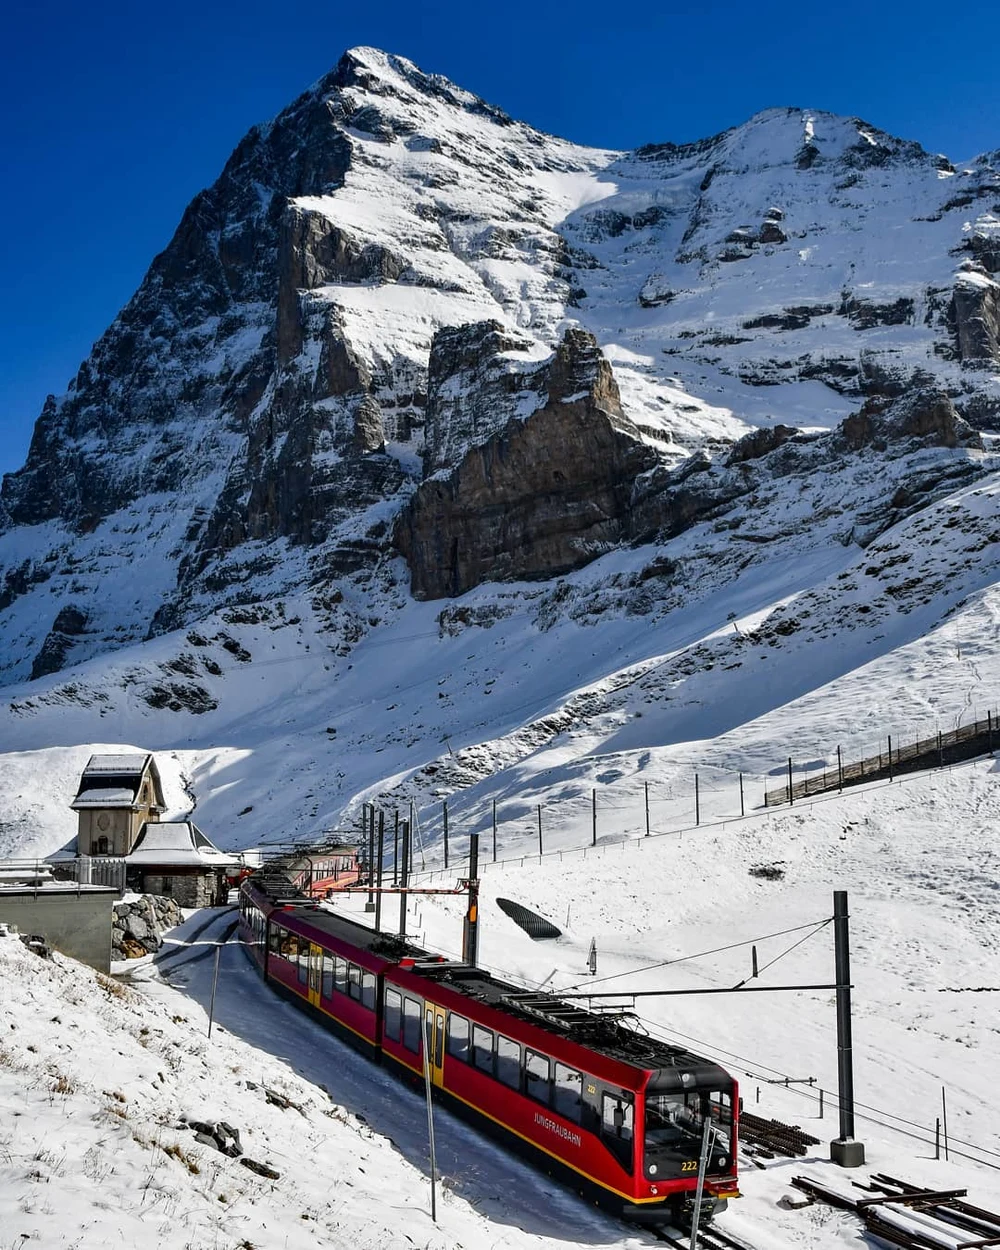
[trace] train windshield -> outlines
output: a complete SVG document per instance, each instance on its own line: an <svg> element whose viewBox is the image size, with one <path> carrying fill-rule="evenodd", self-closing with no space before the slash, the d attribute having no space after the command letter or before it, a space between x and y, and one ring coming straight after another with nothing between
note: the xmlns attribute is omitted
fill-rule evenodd
<svg viewBox="0 0 1000 1250"><path fill-rule="evenodd" d="M696 1170L700 1156L706 1117L712 1128L708 1173L728 1172L732 1164L732 1101L730 1092L694 1089L669 1093L647 1093L645 1107L645 1164L648 1175L680 1175Z"/></svg>

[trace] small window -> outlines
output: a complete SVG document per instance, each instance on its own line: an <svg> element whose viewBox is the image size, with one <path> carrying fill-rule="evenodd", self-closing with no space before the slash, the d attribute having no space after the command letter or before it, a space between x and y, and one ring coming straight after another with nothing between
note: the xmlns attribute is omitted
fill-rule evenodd
<svg viewBox="0 0 1000 1250"><path fill-rule="evenodd" d="M387 1039L397 1042L400 1040L402 1023L402 997L397 991L387 988L385 992L384 1019L384 1034Z"/></svg>
<svg viewBox="0 0 1000 1250"><path fill-rule="evenodd" d="M374 1012L376 999L376 979L374 974L363 970L361 980L361 1002L364 1007Z"/></svg>
<svg viewBox="0 0 1000 1250"><path fill-rule="evenodd" d="M349 989L350 998L360 1001L361 997L361 970L356 964L348 963Z"/></svg>
<svg viewBox="0 0 1000 1250"><path fill-rule="evenodd" d="M97 853L100 855L107 855L109 852L109 841L107 837L103 836L98 838L97 845Z"/></svg>
<svg viewBox="0 0 1000 1250"><path fill-rule="evenodd" d="M333 991L333 956L324 951L323 960L322 987L321 993L322 997L328 999L332 997Z"/></svg>
<svg viewBox="0 0 1000 1250"><path fill-rule="evenodd" d="M551 1085L549 1069L549 1058L526 1048L525 1053L525 1092L532 1098L548 1107L550 1101Z"/></svg>
<svg viewBox="0 0 1000 1250"><path fill-rule="evenodd" d="M283 939L285 932L281 926L276 924L271 927L269 942L269 948L272 953L277 954L281 953Z"/></svg>
<svg viewBox="0 0 1000 1250"><path fill-rule="evenodd" d="M462 1016L450 1013L448 1018L447 1033L447 1046L448 1054L466 1063L469 1059L470 1025L468 1020Z"/></svg>
<svg viewBox="0 0 1000 1250"><path fill-rule="evenodd" d="M556 1062L554 1066L553 1105L554 1110L565 1118L576 1123L581 1123L582 1093L582 1073Z"/></svg>
<svg viewBox="0 0 1000 1250"><path fill-rule="evenodd" d="M478 1025L473 1025L473 1059L476 1067L492 1075L493 1069L493 1035L491 1030L483 1028Z"/></svg>
<svg viewBox="0 0 1000 1250"><path fill-rule="evenodd" d="M406 997L404 1001L403 1034L403 1045L415 1054L420 1052L421 1044L420 1040L421 1022L421 1005L413 999Z"/></svg>
<svg viewBox="0 0 1000 1250"><path fill-rule="evenodd" d="M347 961L340 957L335 957L335 987L338 992L346 994L348 991L348 965Z"/></svg>
<svg viewBox="0 0 1000 1250"><path fill-rule="evenodd" d="M497 1035L496 1042L496 1078L509 1087L516 1090L520 1088L520 1047L519 1043L502 1035Z"/></svg>
<svg viewBox="0 0 1000 1250"><path fill-rule="evenodd" d="M298 980L300 984L306 984L308 980L309 968L309 943L305 939L299 938L298 943Z"/></svg>

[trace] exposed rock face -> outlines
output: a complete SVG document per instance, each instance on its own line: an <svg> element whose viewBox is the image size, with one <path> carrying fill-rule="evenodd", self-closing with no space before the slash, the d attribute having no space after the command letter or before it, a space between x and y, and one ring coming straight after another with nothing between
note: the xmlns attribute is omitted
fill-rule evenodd
<svg viewBox="0 0 1000 1250"><path fill-rule="evenodd" d="M456 464L470 447L484 443L505 425L511 412L520 409L524 416L545 402L547 376L542 370L531 371L527 355L532 345L529 339L513 334L498 322L493 320L443 329L434 336L429 357L424 459L424 473L430 475Z"/></svg>
<svg viewBox="0 0 1000 1250"><path fill-rule="evenodd" d="M396 541L410 565L413 594L424 599L461 594L485 580L546 578L580 567L623 536L635 479L659 460L623 415L613 374L591 334L571 329L547 369L548 396L545 405L523 421L515 419L481 445L472 448L448 477L431 479L420 486L397 526Z"/></svg>
<svg viewBox="0 0 1000 1250"><path fill-rule="evenodd" d="M961 273L955 285L953 300L954 315L960 358L965 361L983 364L995 364L1000 362L1000 283L992 280L980 266L970 265Z"/></svg>
<svg viewBox="0 0 1000 1250"><path fill-rule="evenodd" d="M76 605L68 604L57 613L51 629L33 662L31 672L32 679L60 670L77 639L85 632L87 621L87 613Z"/></svg>

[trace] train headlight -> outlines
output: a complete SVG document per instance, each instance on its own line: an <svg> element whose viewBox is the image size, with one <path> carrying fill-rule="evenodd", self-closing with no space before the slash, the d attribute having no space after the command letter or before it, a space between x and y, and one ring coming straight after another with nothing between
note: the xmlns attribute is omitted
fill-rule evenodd
<svg viewBox="0 0 1000 1250"><path fill-rule="evenodd" d="M656 1175L658 1171L657 1164L653 1163L648 1166L648 1171L650 1175Z"/></svg>

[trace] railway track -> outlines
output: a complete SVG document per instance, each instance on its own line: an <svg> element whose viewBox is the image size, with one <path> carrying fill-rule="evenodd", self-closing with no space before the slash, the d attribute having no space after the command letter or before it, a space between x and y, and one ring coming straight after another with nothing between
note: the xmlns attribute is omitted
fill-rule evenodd
<svg viewBox="0 0 1000 1250"><path fill-rule="evenodd" d="M744 1240L736 1238L713 1225L699 1230L696 1244L699 1250L757 1250ZM660 1229L653 1229L652 1232L657 1239L680 1250L690 1250L690 1236L672 1234Z"/></svg>

